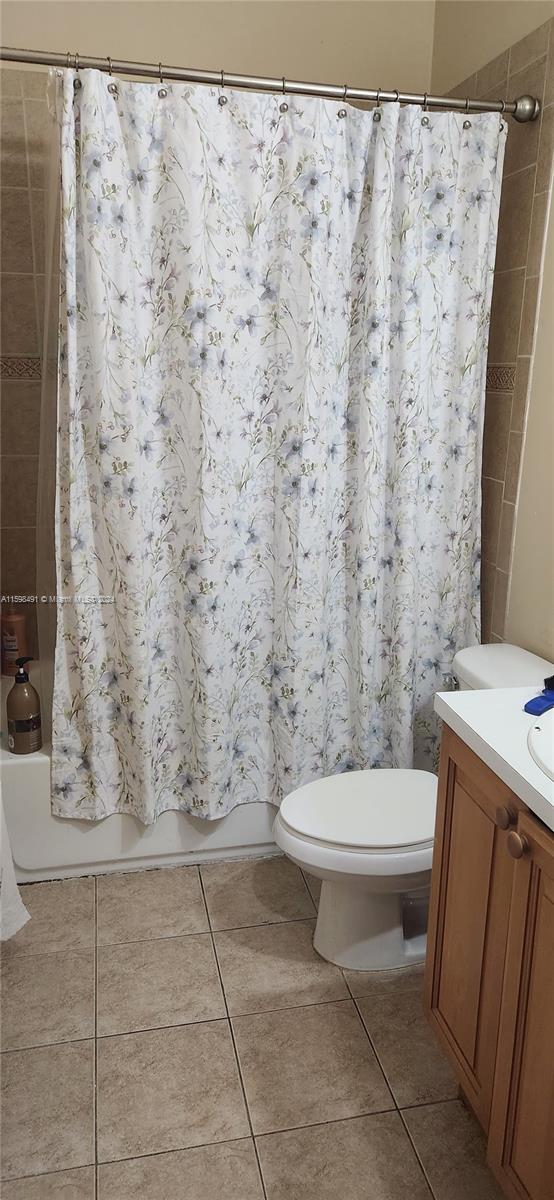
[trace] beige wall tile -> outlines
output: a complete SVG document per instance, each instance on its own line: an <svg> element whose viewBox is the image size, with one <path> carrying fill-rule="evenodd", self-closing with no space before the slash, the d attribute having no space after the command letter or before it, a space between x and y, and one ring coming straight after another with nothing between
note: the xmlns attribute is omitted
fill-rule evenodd
<svg viewBox="0 0 554 1200"><path fill-rule="evenodd" d="M33 273L33 263L29 194L27 189L2 187L0 193L1 259L2 271L16 273Z"/></svg>
<svg viewBox="0 0 554 1200"><path fill-rule="evenodd" d="M23 94L26 98L41 99L45 100L47 95L48 75L48 68L41 69L43 70L29 71L24 71L22 80Z"/></svg>
<svg viewBox="0 0 554 1200"><path fill-rule="evenodd" d="M554 20L551 21L549 57L548 55L544 95L544 103L545 107L554 103Z"/></svg>
<svg viewBox="0 0 554 1200"><path fill-rule="evenodd" d="M46 270L45 228L46 220L46 191L39 189L31 189L31 206L32 236L34 260L34 270L37 275L43 275Z"/></svg>
<svg viewBox="0 0 554 1200"><path fill-rule="evenodd" d="M1 549L1 592L11 594L34 595L36 588L36 530L33 526L28 528L3 528L0 533Z"/></svg>
<svg viewBox="0 0 554 1200"><path fill-rule="evenodd" d="M3 98L10 98L21 97L23 93L22 83L22 79L24 72L14 66L3 63L0 67L0 96Z"/></svg>
<svg viewBox="0 0 554 1200"><path fill-rule="evenodd" d="M481 641L485 643L490 642L492 634L492 614L494 598L495 573L497 569L491 563L483 562L481 574Z"/></svg>
<svg viewBox="0 0 554 1200"><path fill-rule="evenodd" d="M487 392L486 399L483 451L483 475L498 480L503 480L505 476L507 454L511 415L511 394L504 392Z"/></svg>
<svg viewBox="0 0 554 1200"><path fill-rule="evenodd" d="M512 400L511 429L519 432L523 431L527 399L530 368L530 357L519 357L517 361L515 380L515 389Z"/></svg>
<svg viewBox="0 0 554 1200"><path fill-rule="evenodd" d="M510 118L504 169L506 175L525 167L536 161L537 157L540 129L540 120L530 123L519 124ZM529 94L536 96L542 103L546 68L546 58L545 57L518 72L509 76L508 87L510 96Z"/></svg>
<svg viewBox="0 0 554 1200"><path fill-rule="evenodd" d="M513 503L516 501L519 475L522 440L521 433L511 431L509 440L505 482L504 499Z"/></svg>
<svg viewBox="0 0 554 1200"><path fill-rule="evenodd" d="M516 361L525 278L525 271L521 269L515 271L495 274L492 300L488 358L490 363L512 363Z"/></svg>
<svg viewBox="0 0 554 1200"><path fill-rule="evenodd" d="M46 103L40 100L26 99L24 105L27 152L29 165L29 176L31 187L45 188L47 182L47 172L49 160L49 140L50 120Z"/></svg>
<svg viewBox="0 0 554 1200"><path fill-rule="evenodd" d="M19 380L4 380L1 384L1 446L3 454L38 454L39 448L41 392L41 385L39 381Z"/></svg>
<svg viewBox="0 0 554 1200"><path fill-rule="evenodd" d="M502 513L497 555L497 566L501 571L509 572L510 564L515 508L514 504L510 503L504 502L502 506Z"/></svg>
<svg viewBox="0 0 554 1200"><path fill-rule="evenodd" d="M526 356L532 354L533 348L538 296L539 278L535 277L526 279L522 312L518 349L518 355Z"/></svg>
<svg viewBox="0 0 554 1200"><path fill-rule="evenodd" d="M535 165L504 178L501 197L495 269L500 272L525 267L532 214L535 176Z"/></svg>
<svg viewBox="0 0 554 1200"><path fill-rule="evenodd" d="M552 169L554 145L554 103L543 110L541 124L539 146L539 157L537 167L536 191L539 192L549 188L552 180Z"/></svg>
<svg viewBox="0 0 554 1200"><path fill-rule="evenodd" d="M548 192L543 192L534 195L530 234L527 258L527 274L531 277L540 273L543 247L546 230L546 223Z"/></svg>
<svg viewBox="0 0 554 1200"><path fill-rule="evenodd" d="M503 482L483 476L482 485L482 557L485 562L496 563L503 491Z"/></svg>
<svg viewBox="0 0 554 1200"><path fill-rule="evenodd" d="M36 523L36 507L38 472L38 456L12 456L4 455L1 460L2 474L1 485L2 507L2 522L7 526L34 527Z"/></svg>
<svg viewBox="0 0 554 1200"><path fill-rule="evenodd" d="M1 177L3 186L28 187L28 180L23 109L23 104L21 100L8 98L3 100L1 107L0 125L1 164L2 172Z"/></svg>
<svg viewBox="0 0 554 1200"><path fill-rule="evenodd" d="M503 80L507 77L509 65L509 50L506 50L477 71L475 85L476 89L474 94L480 98L484 98L484 94L494 87L497 88Z"/></svg>
<svg viewBox="0 0 554 1200"><path fill-rule="evenodd" d="M492 622L492 633L499 637L503 639L506 613L507 596L509 577L507 573L498 570L497 567L495 575L495 580Z"/></svg>
<svg viewBox="0 0 554 1200"><path fill-rule="evenodd" d="M38 343L36 317L35 285L33 276L20 274L2 274L1 281L2 302L0 328L0 340L3 354L15 356L36 356L38 352Z"/></svg>
<svg viewBox="0 0 554 1200"><path fill-rule="evenodd" d="M548 50L551 22L547 21L525 37L513 45L510 50L510 71L512 75L544 55Z"/></svg>
<svg viewBox="0 0 554 1200"><path fill-rule="evenodd" d="M475 74L465 79L448 93L451 97L464 98L474 96L476 95L476 74Z"/></svg>

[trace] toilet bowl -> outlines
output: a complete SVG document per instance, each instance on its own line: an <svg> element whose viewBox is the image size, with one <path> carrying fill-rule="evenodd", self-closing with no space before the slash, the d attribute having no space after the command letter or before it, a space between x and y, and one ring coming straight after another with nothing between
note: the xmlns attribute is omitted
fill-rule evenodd
<svg viewBox="0 0 554 1200"><path fill-rule="evenodd" d="M379 769L338 774L303 785L284 799L274 824L274 838L281 849L299 866L322 881L314 943L314 947L322 957L342 967L358 970L393 969L423 960L425 953L426 904L430 881L435 815L437 779L433 774L419 770Z"/></svg>
<svg viewBox="0 0 554 1200"><path fill-rule="evenodd" d="M323 881L313 945L322 957L344 968L366 971L399 968L425 959L426 919L432 859L437 779L429 772L406 769L375 769L335 775L299 787L283 800L273 826L276 843L297 865ZM544 678L552 673L552 664L520 648L502 643L472 646L457 652L452 671L460 688L515 687L528 684L542 687Z"/></svg>

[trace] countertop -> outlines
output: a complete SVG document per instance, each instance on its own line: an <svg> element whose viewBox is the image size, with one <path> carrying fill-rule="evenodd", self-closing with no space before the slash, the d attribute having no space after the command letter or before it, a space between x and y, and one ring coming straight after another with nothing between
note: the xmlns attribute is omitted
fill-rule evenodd
<svg viewBox="0 0 554 1200"><path fill-rule="evenodd" d="M554 831L554 783L536 764L529 751L527 741L529 731L538 718L523 712L524 703L540 692L540 687L532 685L528 687L440 692L435 695L435 710L444 722L499 776L539 819Z"/></svg>

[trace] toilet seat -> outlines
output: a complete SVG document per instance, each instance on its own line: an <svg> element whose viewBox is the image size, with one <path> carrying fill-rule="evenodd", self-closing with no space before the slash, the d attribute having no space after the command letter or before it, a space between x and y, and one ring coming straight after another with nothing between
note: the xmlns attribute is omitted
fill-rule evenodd
<svg viewBox="0 0 554 1200"><path fill-rule="evenodd" d="M294 837L337 851L371 855L400 854L431 848L433 842L436 802L437 778L428 772L410 769L371 769L340 774L316 780L297 789L283 800L279 814L279 825Z"/></svg>

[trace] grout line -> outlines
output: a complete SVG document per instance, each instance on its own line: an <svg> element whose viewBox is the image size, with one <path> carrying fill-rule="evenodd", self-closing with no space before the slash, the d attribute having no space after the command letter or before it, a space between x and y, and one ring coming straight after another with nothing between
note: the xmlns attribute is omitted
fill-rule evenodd
<svg viewBox="0 0 554 1200"><path fill-rule="evenodd" d="M382 1075L387 1088L390 1094L396 1111L400 1111L393 1090L381 1061L375 1045L371 1037L360 1010L358 1000L351 998L354 1005L363 1029L369 1042Z"/></svg>
<svg viewBox="0 0 554 1200"><path fill-rule="evenodd" d="M403 1116L403 1110L399 1109L399 1115L406 1134L411 1145L415 1156L419 1164L420 1168L429 1190L430 1196L435 1200L441 1200L435 1193L433 1189L422 1159L418 1151L414 1140ZM421 1106L413 1106L416 1107L424 1107L423 1105Z"/></svg>
<svg viewBox="0 0 554 1200"><path fill-rule="evenodd" d="M264 1200L267 1200L267 1194L252 1124L251 1116L236 1043L234 1031L230 1017L226 994L219 962L213 931L211 931L211 941L220 983L226 1014L227 1024L231 1038L236 1065L252 1142L254 1150ZM197 866L201 890L206 910L209 920L209 911L201 871Z"/></svg>

